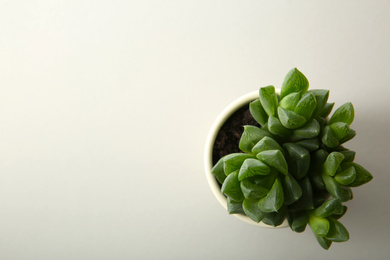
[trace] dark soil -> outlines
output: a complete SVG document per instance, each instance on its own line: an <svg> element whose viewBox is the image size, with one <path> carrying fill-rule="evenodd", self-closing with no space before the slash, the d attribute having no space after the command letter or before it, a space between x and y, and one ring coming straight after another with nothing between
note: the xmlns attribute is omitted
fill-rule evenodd
<svg viewBox="0 0 390 260"><path fill-rule="evenodd" d="M252 125L260 127L260 125L255 121L250 113L248 104L247 104L238 110L228 118L221 128L216 138L213 149L213 164L215 165L219 159L228 154L241 152L239 148L239 141L244 130L243 125Z"/></svg>

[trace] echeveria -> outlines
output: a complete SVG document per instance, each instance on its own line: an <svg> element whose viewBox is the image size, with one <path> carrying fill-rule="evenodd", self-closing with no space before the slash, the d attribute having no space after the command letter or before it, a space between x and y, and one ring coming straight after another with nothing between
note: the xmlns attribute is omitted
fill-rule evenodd
<svg viewBox="0 0 390 260"><path fill-rule="evenodd" d="M328 249L333 242L343 242L349 239L348 230L338 221L348 208L341 203L351 200L353 196L351 188L365 184L372 179L372 175L360 165L354 162L355 152L347 149L341 145L353 138L357 134L350 126L354 118L354 108L350 102L341 106L328 118L335 103L328 103L329 90L309 90L309 82L301 72L294 68L285 76L279 96L273 86L267 86L259 89L259 98L248 104L251 114L261 127L249 125L244 127L239 146L242 153L229 154L221 158L211 171L222 185L221 191L227 196L227 209L230 214L245 214L254 221L274 226L280 225L287 218L290 228L296 232L303 232L308 223L322 248Z"/></svg>

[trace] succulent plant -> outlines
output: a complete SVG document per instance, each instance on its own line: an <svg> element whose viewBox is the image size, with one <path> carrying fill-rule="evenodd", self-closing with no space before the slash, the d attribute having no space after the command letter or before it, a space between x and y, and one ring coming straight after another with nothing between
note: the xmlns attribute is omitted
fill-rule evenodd
<svg viewBox="0 0 390 260"><path fill-rule="evenodd" d="M338 108L329 119L334 103L328 103L329 90L308 90L309 84L305 76L294 67L286 76L282 84L280 95L275 92L274 86L260 87L259 98L249 104L250 113L261 126L246 125L239 143L240 153L235 153L224 156L215 164L211 171L222 185L221 192L227 196L227 207L229 214L244 214L256 222L261 222L273 226L281 225L287 217L290 228L296 232L303 232L308 223L318 242L324 249L328 249L333 242L343 242L349 239L349 232L338 220L346 213L347 207L341 203L353 199L351 187L357 187L370 181L374 177L365 169L354 161L355 153L342 145L357 134L350 126L354 118L354 109L352 103L347 103Z"/></svg>

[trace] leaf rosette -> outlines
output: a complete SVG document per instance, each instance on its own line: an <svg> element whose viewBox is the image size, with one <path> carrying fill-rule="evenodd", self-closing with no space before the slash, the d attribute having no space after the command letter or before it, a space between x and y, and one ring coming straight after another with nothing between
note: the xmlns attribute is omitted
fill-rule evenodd
<svg viewBox="0 0 390 260"><path fill-rule="evenodd" d="M354 119L354 109L352 103L346 103L340 107L330 116L335 103L328 103L329 91L320 89L309 90L309 81L298 69L294 68L286 76L281 87L280 96L272 85L260 88L258 98L249 104L250 113L260 126L246 125L239 143L240 153L229 154L219 159L212 169L212 173L221 184L221 191L227 198L227 207L229 214L244 214L257 223L261 221L272 226L279 226L287 218L290 228L296 232L303 232L309 224L317 241L324 249L328 249L333 242L343 242L349 239L348 230L338 221L346 212L347 208L342 203L353 199L352 188L360 186L370 181L373 177L365 168L354 162L355 153L341 145L352 139L357 134L350 126Z"/></svg>

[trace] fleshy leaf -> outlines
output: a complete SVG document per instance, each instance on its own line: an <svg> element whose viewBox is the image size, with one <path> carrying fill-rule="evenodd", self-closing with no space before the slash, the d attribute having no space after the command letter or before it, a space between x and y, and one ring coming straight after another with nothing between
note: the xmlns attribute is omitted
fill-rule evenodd
<svg viewBox="0 0 390 260"><path fill-rule="evenodd" d="M229 214L245 214L242 206L242 202L238 202L233 200L229 197L227 197L227 209Z"/></svg>
<svg viewBox="0 0 390 260"><path fill-rule="evenodd" d="M226 176L224 172L224 169L223 164L224 166L223 158L222 158L218 160L218 161L211 170L211 173L214 174L215 178L222 184L226 178Z"/></svg>
<svg viewBox="0 0 390 260"><path fill-rule="evenodd" d="M267 213L271 212L275 212L279 210L282 206L284 201L284 194L282 186L280 180L277 178L273 185L271 189L264 198L259 201L259 206L260 210Z"/></svg>
<svg viewBox="0 0 390 260"><path fill-rule="evenodd" d="M350 131L350 129L349 125L343 122L337 122L330 125L329 126L332 132L333 136L340 140L345 137L347 136Z"/></svg>
<svg viewBox="0 0 390 260"><path fill-rule="evenodd" d="M310 154L308 150L297 144L293 143L285 143L283 146L287 152L286 155L289 171L293 174L295 178L300 179L304 177L307 173L309 169L310 165Z"/></svg>
<svg viewBox="0 0 390 260"><path fill-rule="evenodd" d="M287 208L284 206L283 206L278 210L280 211L276 212L266 213L262 221L265 224L273 226L277 226L281 225L284 221L287 215Z"/></svg>
<svg viewBox="0 0 390 260"><path fill-rule="evenodd" d="M265 164L257 159L247 158L244 162L240 168L238 178L240 182L244 179L257 175L266 175L270 172L270 168Z"/></svg>
<svg viewBox="0 0 390 260"><path fill-rule="evenodd" d="M354 116L354 109L352 103L349 102L344 104L337 109L332 116L329 121L329 125L338 122L343 122L349 125L353 122Z"/></svg>
<svg viewBox="0 0 390 260"><path fill-rule="evenodd" d="M260 100L258 99L254 100L256 101L251 102L249 106L250 112L253 118L262 126L264 126L267 122L268 120L268 116L261 104Z"/></svg>
<svg viewBox="0 0 390 260"><path fill-rule="evenodd" d="M353 162L354 158L355 158L356 152L355 152L351 150L345 150L341 151L338 151L343 154L345 158L344 158L343 162Z"/></svg>
<svg viewBox="0 0 390 260"><path fill-rule="evenodd" d="M352 183L356 178L356 171L354 167L352 166L348 168L340 173L335 175L335 177L334 177L337 182L343 185L348 185Z"/></svg>
<svg viewBox="0 0 390 260"><path fill-rule="evenodd" d="M340 212L336 212L331 216L335 219L339 219L343 216L344 216L347 211L348 207L343 205L342 211Z"/></svg>
<svg viewBox="0 0 390 260"><path fill-rule="evenodd" d="M257 154L257 158L264 162L266 164L272 167L280 172L285 175L287 175L288 169L287 163L282 153L278 150L266 150L268 151L259 152L261 153Z"/></svg>
<svg viewBox="0 0 390 260"><path fill-rule="evenodd" d="M339 144L339 140L333 135L329 126L326 126L324 129L324 131L322 139L322 143L326 145L327 147L332 148L337 147Z"/></svg>
<svg viewBox="0 0 390 260"><path fill-rule="evenodd" d="M240 139L239 146L239 148L243 151L247 153L251 153L253 146L260 141L263 137L267 136L271 136L271 134L255 126L249 125L245 125L244 127L244 131Z"/></svg>
<svg viewBox="0 0 390 260"><path fill-rule="evenodd" d="M291 134L291 130L288 129L283 126L278 118L271 116L268 119L268 130L273 134L283 136L287 136Z"/></svg>
<svg viewBox="0 0 390 260"><path fill-rule="evenodd" d="M248 154L240 153L232 153L234 154L230 154L223 157L224 167L224 171L226 175L230 175L229 174L240 169L244 161L249 158L256 158L253 156Z"/></svg>
<svg viewBox="0 0 390 260"><path fill-rule="evenodd" d="M282 148L273 138L266 136L263 138L253 147L252 152L253 154L257 154L263 151L270 150L280 150L284 155L284 152Z"/></svg>
<svg viewBox="0 0 390 260"><path fill-rule="evenodd" d="M324 107L320 114L318 115L324 118L327 118L331 112L333 108L335 103L327 103Z"/></svg>
<svg viewBox="0 0 390 260"><path fill-rule="evenodd" d="M283 185L284 197L284 203L287 205L289 205L293 203L298 200L301 196L302 195L302 191L300 186L296 180L290 175L288 175L284 177Z"/></svg>
<svg viewBox="0 0 390 260"><path fill-rule="evenodd" d="M372 180L373 176L364 168L360 165L356 163L350 162L345 162L347 163L342 163L341 167L344 171L345 170L352 166L355 168L356 172L356 176L355 180L351 183L347 185L350 187L357 187L369 182L370 181Z"/></svg>
<svg viewBox="0 0 390 260"><path fill-rule="evenodd" d="M317 104L315 96L311 93L307 93L303 94L301 99L297 105L294 111L296 113L302 116L308 121L312 116Z"/></svg>
<svg viewBox="0 0 390 260"><path fill-rule="evenodd" d="M294 231L300 233L304 231L306 227L309 220L309 217L307 213L303 211L298 211L300 212L289 212L288 215L288 220L290 228Z"/></svg>
<svg viewBox="0 0 390 260"><path fill-rule="evenodd" d="M313 214L318 217L323 217L321 218L327 217L335 213L336 212L342 211L343 208L340 200L336 198L331 198L323 203L321 206L314 210L312 214Z"/></svg>
<svg viewBox="0 0 390 260"><path fill-rule="evenodd" d="M289 94L295 92L299 92L304 93L308 90L309 86L309 83L306 77L296 68L290 70L287 75L286 75L282 84L280 98L282 99Z"/></svg>
<svg viewBox="0 0 390 260"><path fill-rule="evenodd" d="M286 96L280 101L279 106L283 108L284 109L294 111L296 107L296 106L301 98L301 93L299 92L295 92Z"/></svg>
<svg viewBox="0 0 390 260"><path fill-rule="evenodd" d="M223 193L235 201L242 201L244 198L243 194L240 187L240 183L238 179L238 171L236 171L227 176L227 177L222 185L221 189L222 193Z"/></svg>
<svg viewBox="0 0 390 260"><path fill-rule="evenodd" d="M266 214L262 212L258 206L258 200L254 199L244 199L243 204L243 209L246 215L249 217L257 223L259 223L264 217L265 215Z"/></svg>
<svg viewBox="0 0 390 260"><path fill-rule="evenodd" d="M328 153L323 149L321 149L317 151L310 157L312 158L311 163L311 165L309 171L309 177L314 187L318 190L325 190L325 185L321 176L323 164L326 160Z"/></svg>
<svg viewBox="0 0 390 260"><path fill-rule="evenodd" d="M313 117L317 117L323 110L325 106L329 96L329 90L316 89L314 90L309 90L308 93L312 93L315 96L317 105L313 113Z"/></svg>
<svg viewBox="0 0 390 260"><path fill-rule="evenodd" d="M346 228L338 221L332 218L329 218L330 227L329 230L328 234L326 235L326 239L327 239L334 242L344 242L349 240L349 234Z"/></svg>
<svg viewBox="0 0 390 260"><path fill-rule="evenodd" d="M312 119L303 126L294 130L291 139L298 140L313 138L318 136L320 132L320 126L317 120L316 119Z"/></svg>
<svg viewBox="0 0 390 260"><path fill-rule="evenodd" d="M299 182L302 192L302 194L299 200L289 206L289 211L294 211L311 210L314 208L313 201L313 193L312 186L309 179L306 177L299 181Z"/></svg>
<svg viewBox="0 0 390 260"><path fill-rule="evenodd" d="M317 217L313 215L310 215L309 222L309 224L314 234L317 236L323 237L327 235L329 231L330 227L329 221L325 218Z"/></svg>
<svg viewBox="0 0 390 260"><path fill-rule="evenodd" d="M329 154L324 164L324 172L329 175L332 176L334 176L336 172L344 158L345 158L343 154L339 152L333 152Z"/></svg>
<svg viewBox="0 0 390 260"><path fill-rule="evenodd" d="M243 194L245 198L250 199L257 199L257 200L265 196L266 196L270 189L261 185L256 184L253 179L245 179L240 182L240 187Z"/></svg>
<svg viewBox="0 0 390 260"><path fill-rule="evenodd" d="M350 129L350 130L346 136L339 141L340 144L342 144L350 140L354 137L356 136L356 131L352 129Z"/></svg>
<svg viewBox="0 0 390 260"><path fill-rule="evenodd" d="M277 96L276 95L274 86L266 86L268 87L264 87L260 88L259 93L259 97L261 104L268 116L274 116L276 115L276 111L278 104Z"/></svg>
<svg viewBox="0 0 390 260"><path fill-rule="evenodd" d="M343 202L345 202L352 199L352 193L351 189L347 187L343 187L330 176L326 174L322 174L322 177L324 181L326 189L334 198L338 198L339 199Z"/></svg>
<svg viewBox="0 0 390 260"><path fill-rule="evenodd" d="M328 250L330 247L332 243L333 242L329 240L324 237L318 236L314 234L317 240L317 241L323 249Z"/></svg>
<svg viewBox="0 0 390 260"><path fill-rule="evenodd" d="M283 109L283 108L279 106L277 110L280 121L284 127L285 127L289 129L294 129L298 128L302 126L306 123L306 118L292 111Z"/></svg>
<svg viewBox="0 0 390 260"><path fill-rule="evenodd" d="M309 152L313 152L317 150L319 147L319 143L318 138L311 138L313 139L308 139L296 142L296 144L297 144L303 147L309 151Z"/></svg>

